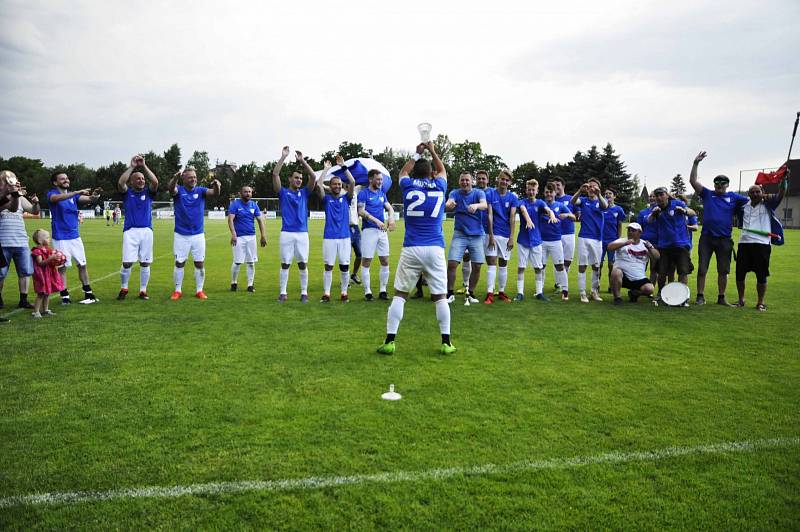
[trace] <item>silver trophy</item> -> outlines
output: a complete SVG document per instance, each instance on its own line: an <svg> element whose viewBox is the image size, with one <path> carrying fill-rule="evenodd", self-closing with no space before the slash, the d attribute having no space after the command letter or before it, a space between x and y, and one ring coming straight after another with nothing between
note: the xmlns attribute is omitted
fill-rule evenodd
<svg viewBox="0 0 800 532"><path fill-rule="evenodd" d="M430 135L432 128L431 124L426 122L418 124L417 128L420 134L421 142L426 143L431 141Z"/></svg>

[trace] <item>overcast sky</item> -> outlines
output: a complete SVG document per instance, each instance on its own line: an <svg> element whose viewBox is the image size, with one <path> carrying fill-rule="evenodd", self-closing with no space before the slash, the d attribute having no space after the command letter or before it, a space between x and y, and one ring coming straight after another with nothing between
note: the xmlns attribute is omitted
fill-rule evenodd
<svg viewBox="0 0 800 532"><path fill-rule="evenodd" d="M580 1L476 2L441 0L434 2L287 2L275 8L264 2L171 2L101 1L51 2L0 0L0 156L23 155L43 159L46 164L83 162L96 167L150 149L161 152L177 141L186 159L196 149L208 150L210 158L240 162L276 160L284 143L316 157L347 139L379 151L386 146L411 150L418 140L416 125L423 120L455 142L478 139L486 152L501 155L511 168L524 161L567 162L577 150L611 142L636 174L651 187L668 182L676 172L687 176L694 156L701 148L710 152L700 177L727 173L736 185L740 170L780 164L786 156L795 112L800 111L800 1Z"/></svg>

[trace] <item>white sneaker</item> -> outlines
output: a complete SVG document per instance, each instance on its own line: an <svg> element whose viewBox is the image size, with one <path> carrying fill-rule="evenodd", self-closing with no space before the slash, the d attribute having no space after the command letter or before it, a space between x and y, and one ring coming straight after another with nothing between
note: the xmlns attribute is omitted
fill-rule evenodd
<svg viewBox="0 0 800 532"><path fill-rule="evenodd" d="M585 292L580 292L580 301L583 303L589 303L589 300Z"/></svg>
<svg viewBox="0 0 800 532"><path fill-rule="evenodd" d="M95 299L89 298L87 298L80 301L79 300L79 304L83 304L85 305L97 303L99 302L99 299L93 298Z"/></svg>
<svg viewBox="0 0 800 532"><path fill-rule="evenodd" d="M604 300L599 296L598 292L593 290L591 293L591 299L594 301L598 302L602 302Z"/></svg>
<svg viewBox="0 0 800 532"><path fill-rule="evenodd" d="M45 310L42 314L44 316L55 316L56 314L56 313L48 309L49 310Z"/></svg>
<svg viewBox="0 0 800 532"><path fill-rule="evenodd" d="M468 300L470 304L476 304L480 302L478 299L469 295L467 297L467 302Z"/></svg>
<svg viewBox="0 0 800 532"><path fill-rule="evenodd" d="M452 295L447 298L447 302L448 304L452 304L455 300L455 296L453 295Z"/></svg>
<svg viewBox="0 0 800 532"><path fill-rule="evenodd" d="M41 313L37 312L34 312L31 314L34 319L41 319L42 317Z"/></svg>

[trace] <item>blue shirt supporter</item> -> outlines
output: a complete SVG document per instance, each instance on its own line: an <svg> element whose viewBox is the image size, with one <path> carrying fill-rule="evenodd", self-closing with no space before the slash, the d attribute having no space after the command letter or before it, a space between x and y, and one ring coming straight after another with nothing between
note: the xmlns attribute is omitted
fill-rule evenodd
<svg viewBox="0 0 800 532"><path fill-rule="evenodd" d="M637 216L637 222L642 226L643 230L641 237L642 240L646 240L658 248L658 242L657 225L655 221L651 223L648 219L650 214L652 211L652 206L650 206L640 211Z"/></svg>
<svg viewBox="0 0 800 532"><path fill-rule="evenodd" d="M306 186L294 191L287 187L281 187L279 194L282 222L281 231L286 232L308 232L308 199L311 193Z"/></svg>
<svg viewBox="0 0 800 532"><path fill-rule="evenodd" d="M656 217L656 222L659 248L663 249L680 247L690 249L690 242L687 227L687 216L682 212L675 212L676 207L686 209L686 204L679 200L671 199L667 207L661 210Z"/></svg>
<svg viewBox="0 0 800 532"><path fill-rule="evenodd" d="M559 221L556 223L549 223L549 217L543 208L539 215L539 219L538 223L542 240L548 242L560 241L562 236L562 225L566 219L562 220L559 216L563 213L567 213L571 212L570 208L562 203L556 201L547 204Z"/></svg>
<svg viewBox="0 0 800 532"><path fill-rule="evenodd" d="M204 216L207 188L200 186L193 187L191 190L187 190L182 184L176 187L177 193L173 198L175 219L175 232L185 236L200 234L204 233Z"/></svg>
<svg viewBox="0 0 800 532"><path fill-rule="evenodd" d="M604 221L603 209L599 199L592 200L585 196L580 196L578 201L580 201L577 207L581 215L579 237L601 241L603 233Z"/></svg>
<svg viewBox="0 0 800 532"><path fill-rule="evenodd" d="M603 234L602 243L607 244L619 238L620 238L619 229L625 219L626 214L623 208L618 205L609 206L603 213Z"/></svg>
<svg viewBox="0 0 800 532"><path fill-rule="evenodd" d="M363 204L367 213L382 222L385 222L385 204L387 201L385 193L383 190L374 191L367 187L359 191L357 202L359 205ZM379 227L369 219L362 218L362 229L375 228Z"/></svg>
<svg viewBox="0 0 800 532"><path fill-rule="evenodd" d="M732 233L733 220L733 216L736 211L748 202L748 198L732 192L728 192L718 195L712 190L704 187L701 196L703 204L703 212L704 222L702 228L702 234L706 234L712 237L717 237L730 238Z"/></svg>
<svg viewBox="0 0 800 532"><path fill-rule="evenodd" d="M325 215L325 224L323 237L326 239L335 239L350 238L349 222L350 218L350 201L346 193L342 193L337 197L327 192L323 199Z"/></svg>
<svg viewBox="0 0 800 532"><path fill-rule="evenodd" d="M687 217L687 224L690 226L694 226L698 225L698 218L696 215L692 215ZM690 231L688 232L689 236L689 248L692 249L693 247L693 237L694 231Z"/></svg>
<svg viewBox="0 0 800 532"><path fill-rule="evenodd" d="M496 191L492 198L493 220L493 235L500 236L507 238L511 238L511 230L510 226L511 212L512 208L516 208L518 204L519 200L517 196L514 192L508 191L503 195Z"/></svg>
<svg viewBox="0 0 800 532"><path fill-rule="evenodd" d="M498 195L495 188L490 187L485 188L487 189L478 189L483 191L485 195L487 206L493 204L494 200ZM489 230L488 207L486 210L482 210L478 211L481 219L481 223L485 234L489 234Z"/></svg>
<svg viewBox="0 0 800 532"><path fill-rule="evenodd" d="M575 231L575 224L574 220L570 219L565 219L560 222L561 231L562 235L573 235ZM555 201L560 203L571 210L568 212L573 212L573 207L572 209L571 202L572 196L566 194L554 199Z"/></svg>
<svg viewBox="0 0 800 532"><path fill-rule="evenodd" d="M123 230L124 232L131 228L152 228L152 205L155 195L147 186L142 190L137 192L132 187L128 187L124 195L123 204L125 211L125 216Z"/></svg>
<svg viewBox="0 0 800 532"><path fill-rule="evenodd" d="M468 209L469 205L478 203L487 197L482 189L473 188L467 194L460 188L450 192L448 199L456 201L454 229L468 236L480 236L484 234L484 229L481 220L480 210L470 213Z"/></svg>
<svg viewBox="0 0 800 532"><path fill-rule="evenodd" d="M246 204L239 197L229 204L228 215L234 215L234 230L238 236L255 236L255 228L254 224L256 218L260 218L262 214L256 202L250 199Z"/></svg>
<svg viewBox="0 0 800 532"><path fill-rule="evenodd" d="M70 198L56 202L50 200L51 217L51 226L52 238L55 240L70 240L79 238L78 200L80 196L74 196ZM57 188L52 188L47 193L48 201L54 195L58 195L63 193Z"/></svg>
<svg viewBox="0 0 800 532"><path fill-rule="evenodd" d="M447 183L446 179L439 177L432 179L413 178L406 176L401 176L399 183L403 199L403 207L405 228L404 247L423 246L436 246L444 248L445 244L442 227L445 216L444 202Z"/></svg>
<svg viewBox="0 0 800 532"><path fill-rule="evenodd" d="M517 243L528 248L535 247L542 244L542 237L540 228L541 224L540 219L547 206L543 200L539 199L529 200L528 198L520 199L519 206L520 228L517 239ZM522 206L525 207L532 222L533 222L534 228L530 230L526 228L526 223L521 211Z"/></svg>

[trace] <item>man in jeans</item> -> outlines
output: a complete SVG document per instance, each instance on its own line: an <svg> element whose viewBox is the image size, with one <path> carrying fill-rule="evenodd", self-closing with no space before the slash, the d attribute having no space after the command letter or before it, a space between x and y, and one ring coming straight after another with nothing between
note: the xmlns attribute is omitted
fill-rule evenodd
<svg viewBox="0 0 800 532"><path fill-rule="evenodd" d="M732 192L728 192L729 178L723 175L719 175L714 178L714 190L707 189L700 183L697 176L699 163L706 157L706 152L702 151L695 157L690 176L690 182L696 193L701 197L704 209L702 230L698 245L699 265L697 279L697 294L695 304L700 305L705 304L704 292L706 277L712 254L716 254L718 281L718 304L728 306L725 296L733 246L732 234L733 218L734 213L748 202L748 198Z"/></svg>
<svg viewBox="0 0 800 532"><path fill-rule="evenodd" d="M25 190L19 183L14 173L5 169L0 174L0 180L5 186L9 195L17 199L15 209L10 202L0 213L0 244L5 260L5 266L0 268L0 309L4 306L2 291L5 280L10 270L10 265L13 260L18 279L19 295L19 308L29 309L34 307L28 300L28 293L33 267L29 245L29 241L23 217L24 212L39 214L39 198L34 194L29 198L25 198Z"/></svg>

